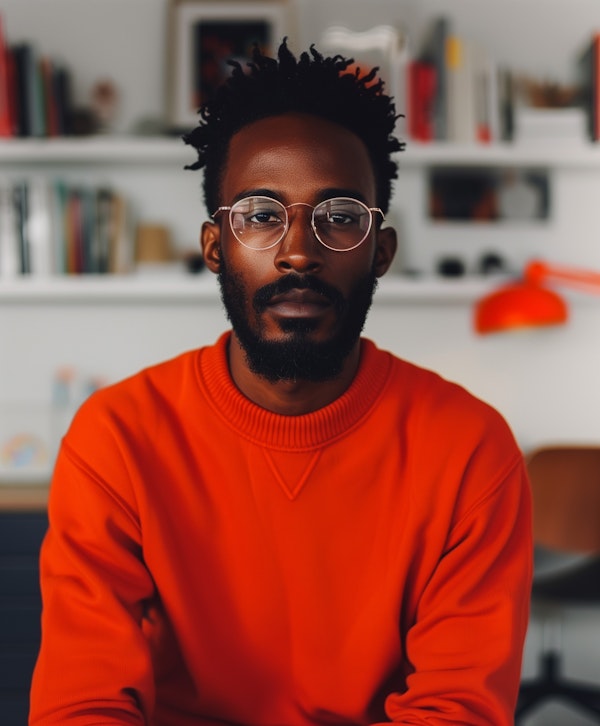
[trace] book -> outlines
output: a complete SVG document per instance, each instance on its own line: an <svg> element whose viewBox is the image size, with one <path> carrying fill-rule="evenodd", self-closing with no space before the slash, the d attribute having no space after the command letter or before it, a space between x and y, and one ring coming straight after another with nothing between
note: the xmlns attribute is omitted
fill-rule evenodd
<svg viewBox="0 0 600 726"><path fill-rule="evenodd" d="M447 66L446 47L451 31L450 20L445 15L434 19L420 59L434 66L436 83L435 94L432 100L431 109L433 130L433 137L437 140L446 140L448 135L447 100L448 91L447 84Z"/></svg>
<svg viewBox="0 0 600 726"><path fill-rule="evenodd" d="M600 32L594 34L580 55L577 62L577 71L580 90L580 103L587 113L587 133L590 140L595 141L600 140Z"/></svg>
<svg viewBox="0 0 600 726"><path fill-rule="evenodd" d="M471 43L474 96L474 131L476 140L481 143L488 143L499 140L498 74L496 64L490 57L486 49L478 44Z"/></svg>
<svg viewBox="0 0 600 726"><path fill-rule="evenodd" d="M72 134L73 130L72 123L72 84L70 71L65 67L61 65L55 64L53 69L52 78L52 89L56 111L57 133L62 136Z"/></svg>
<svg viewBox="0 0 600 726"><path fill-rule="evenodd" d="M51 205L50 190L45 179L41 178L34 178L27 181L28 193L28 218L27 223L28 235L30 274L40 276L46 276L51 274L53 270Z"/></svg>
<svg viewBox="0 0 600 726"><path fill-rule="evenodd" d="M415 140L422 142L432 141L434 137L433 107L436 91L436 69L432 63L422 60L413 60L409 66L409 100L407 112L407 126L410 137Z"/></svg>
<svg viewBox="0 0 600 726"><path fill-rule="evenodd" d="M113 192L111 196L110 223L109 264L109 272L115 274L129 273L133 269L134 257L133 232L131 215L126 201L122 195Z"/></svg>
<svg viewBox="0 0 600 726"><path fill-rule="evenodd" d="M54 91L54 84L53 84L54 70L53 63L49 57L42 57L39 61L39 69L41 88L45 134L49 137L54 137L59 135L57 100Z"/></svg>
<svg viewBox="0 0 600 726"><path fill-rule="evenodd" d="M2 18L0 15L0 137L10 137L13 133L13 128L10 107L10 63L8 50L5 41L3 31Z"/></svg>
<svg viewBox="0 0 600 726"><path fill-rule="evenodd" d="M84 270L83 226L82 189L78 187L74 187L69 190L66 206L65 226L66 232L66 272L69 274L81 274Z"/></svg>
<svg viewBox="0 0 600 726"><path fill-rule="evenodd" d="M447 75L447 140L460 143L472 142L476 140L476 122L475 89L473 70L473 53L470 43L464 39L454 34L448 37L446 45Z"/></svg>
<svg viewBox="0 0 600 726"><path fill-rule="evenodd" d="M60 180L56 180L51 183L50 189L51 207L51 222L52 230L51 234L52 242L51 246L53 259L52 262L52 268L55 273L62 274L67 273L67 262L66 258L67 250L67 240L66 236L68 188L66 184Z"/></svg>
<svg viewBox="0 0 600 726"><path fill-rule="evenodd" d="M32 74L31 67L33 61L31 46L25 43L21 43L12 47L12 54L14 65L14 74L16 109L16 134L20 137L28 137L32 135L33 128L31 119L32 115L30 86Z"/></svg>
<svg viewBox="0 0 600 726"><path fill-rule="evenodd" d="M38 56L32 45L31 50L31 59L29 69L28 90L30 98L31 126L31 135L34 137L41 137L46 135L45 107L43 81L41 74L40 63Z"/></svg>
<svg viewBox="0 0 600 726"><path fill-rule="evenodd" d="M113 206L113 193L111 189L105 187L101 187L96 190L95 201L95 222L96 260L97 272L102 273L106 273L110 271L111 238L111 218Z"/></svg>
<svg viewBox="0 0 600 726"><path fill-rule="evenodd" d="M14 209L19 265L19 273L28 275L31 271L28 226L28 187L26 181L21 181L14 184L12 188L12 194Z"/></svg>
<svg viewBox="0 0 600 726"><path fill-rule="evenodd" d="M513 140L514 136L515 100L516 95L515 82L513 73L509 68L501 67L497 73L498 102L499 124L499 139L503 141L509 141Z"/></svg>
<svg viewBox="0 0 600 726"><path fill-rule="evenodd" d="M0 184L0 279L5 278L12 278L21 274L19 243L17 235L17 218L15 212L12 188L10 183Z"/></svg>

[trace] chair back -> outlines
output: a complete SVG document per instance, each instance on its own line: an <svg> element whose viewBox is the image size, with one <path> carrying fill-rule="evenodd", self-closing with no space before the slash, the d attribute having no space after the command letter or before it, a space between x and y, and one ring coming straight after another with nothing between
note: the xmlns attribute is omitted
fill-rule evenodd
<svg viewBox="0 0 600 726"><path fill-rule="evenodd" d="M533 502L533 532L535 542L549 549L575 553L600 553L600 446L555 446L536 449L527 458L527 466L532 488Z"/></svg>

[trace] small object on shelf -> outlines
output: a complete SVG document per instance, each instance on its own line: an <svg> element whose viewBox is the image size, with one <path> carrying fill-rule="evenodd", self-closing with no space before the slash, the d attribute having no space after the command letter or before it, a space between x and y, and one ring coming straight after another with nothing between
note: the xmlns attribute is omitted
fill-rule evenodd
<svg viewBox="0 0 600 726"><path fill-rule="evenodd" d="M192 251L184 254L184 260L187 271L191 274L197 274L203 271L205 266L203 256L201 252Z"/></svg>
<svg viewBox="0 0 600 726"><path fill-rule="evenodd" d="M466 270L464 261L457 257L445 257L438 262L437 267L437 272L440 276L448 278L455 278L464 276Z"/></svg>
<svg viewBox="0 0 600 726"><path fill-rule="evenodd" d="M586 141L586 115L584 109L576 107L564 108L542 108L520 107L515 110L514 119L514 142L519 143L532 143L553 141L582 143Z"/></svg>
<svg viewBox="0 0 600 726"><path fill-rule="evenodd" d="M503 220L520 221L526 221L547 218L549 213L548 196L548 181L546 175L513 170L508 170L501 175L497 194L499 215Z"/></svg>
<svg viewBox="0 0 600 726"><path fill-rule="evenodd" d="M172 246L170 231L165 225L146 223L140 223L137 227L135 243L135 254L134 258L136 264L151 263L164 263L172 261L174 257Z"/></svg>
<svg viewBox="0 0 600 726"><path fill-rule="evenodd" d="M490 252L483 255L480 260L479 265L479 271L483 276L498 274L506 271L506 266L504 258L500 255L494 252Z"/></svg>
<svg viewBox="0 0 600 726"><path fill-rule="evenodd" d="M91 108L97 120L98 130L104 133L109 131L117 112L119 96L116 85L110 80L106 79L101 79L92 86L91 95Z"/></svg>

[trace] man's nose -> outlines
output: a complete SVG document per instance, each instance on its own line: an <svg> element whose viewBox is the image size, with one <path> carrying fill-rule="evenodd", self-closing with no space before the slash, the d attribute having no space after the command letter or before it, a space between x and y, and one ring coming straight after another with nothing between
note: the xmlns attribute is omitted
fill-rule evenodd
<svg viewBox="0 0 600 726"><path fill-rule="evenodd" d="M314 272L321 268L323 261L323 247L315 235L311 224L312 212L312 206L301 204L297 204L288 209L288 229L286 234L279 245L275 259L275 266L281 271Z"/></svg>

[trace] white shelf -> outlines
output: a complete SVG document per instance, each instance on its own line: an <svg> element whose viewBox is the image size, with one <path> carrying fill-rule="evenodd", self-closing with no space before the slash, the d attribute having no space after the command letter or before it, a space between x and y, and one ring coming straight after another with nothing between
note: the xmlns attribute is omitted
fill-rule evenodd
<svg viewBox="0 0 600 726"><path fill-rule="evenodd" d="M197 275L174 276L132 275L108 276L94 275L18 278L0 281L0 305L15 303L20 304L49 302L56 303L84 302L109 304L117 302L135 304L158 303L214 302L220 300L216 277L206 271ZM390 274L381 280L375 296L377 303L390 304L405 302L420 304L441 302L458 303L472 302L504 281L506 277L444 279L428 277L406 277Z"/></svg>
<svg viewBox="0 0 600 726"><path fill-rule="evenodd" d="M43 302L68 303L73 301L101 303L123 302L128 303L184 302L191 301L209 301L218 299L218 289L216 279L211 273L202 273L197 275L172 274L164 275L71 275L43 277L27 276L0 281L0 304L11 303L39 303Z"/></svg>
<svg viewBox="0 0 600 726"><path fill-rule="evenodd" d="M45 163L59 163L80 164L93 162L113 165L121 163L151 164L176 162L181 163L192 163L196 157L195 150L185 144L180 138L94 136L92 137L69 137L53 139L6 139L0 141L0 162L22 164Z"/></svg>
<svg viewBox="0 0 600 726"><path fill-rule="evenodd" d="M600 145L581 141L558 141L549 140L529 143L464 144L452 144L437 142L428 143L408 142L405 152L396 155L401 167L433 165L524 166L590 168L600 169Z"/></svg>
<svg viewBox="0 0 600 726"><path fill-rule="evenodd" d="M94 136L89 137L46 139L0 139L0 163L30 164L43 163L58 163L81 164L87 163L114 164L133 163L137 164L192 163L196 157L196 152L179 138ZM440 142L424 143L409 141L405 151L395 155L402 166L445 165L492 165L580 167L600 168L600 144L572 141L555 141L550 140L529 143L465 144L453 144Z"/></svg>

